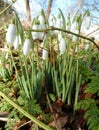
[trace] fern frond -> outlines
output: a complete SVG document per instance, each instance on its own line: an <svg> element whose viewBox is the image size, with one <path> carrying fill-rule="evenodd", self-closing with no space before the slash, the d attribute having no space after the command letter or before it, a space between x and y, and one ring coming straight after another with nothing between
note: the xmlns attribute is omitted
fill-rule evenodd
<svg viewBox="0 0 99 130"><path fill-rule="evenodd" d="M93 76L92 78L91 76L91 81L88 85L88 86L85 91L85 93L90 93L95 94L96 92L99 96L99 78L95 76Z"/></svg>
<svg viewBox="0 0 99 130"><path fill-rule="evenodd" d="M95 104L95 103L94 99L86 98L85 99L80 101L80 102L77 103L77 105L75 105L74 109L76 110L81 109L86 110L91 107L91 106Z"/></svg>
<svg viewBox="0 0 99 130"><path fill-rule="evenodd" d="M99 126L99 110L97 106L94 107L92 107L88 110L86 112L84 117L85 117L86 120L87 118L87 124L89 127L88 126L89 130L98 130Z"/></svg>

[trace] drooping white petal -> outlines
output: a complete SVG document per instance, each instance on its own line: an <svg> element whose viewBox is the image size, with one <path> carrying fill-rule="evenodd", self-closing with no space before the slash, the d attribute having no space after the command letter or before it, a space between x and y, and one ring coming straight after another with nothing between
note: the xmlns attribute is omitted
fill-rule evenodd
<svg viewBox="0 0 99 130"><path fill-rule="evenodd" d="M62 38L62 33L60 31L58 34L58 41L60 42Z"/></svg>
<svg viewBox="0 0 99 130"><path fill-rule="evenodd" d="M61 54L63 54L66 50L66 43L64 38L62 38L59 44L60 55Z"/></svg>
<svg viewBox="0 0 99 130"><path fill-rule="evenodd" d="M55 26L55 19L51 14L48 21L49 22L49 26Z"/></svg>
<svg viewBox="0 0 99 130"><path fill-rule="evenodd" d="M56 20L56 24L55 27L60 28L61 28L61 23L62 25L61 20L61 18L59 18Z"/></svg>
<svg viewBox="0 0 99 130"><path fill-rule="evenodd" d="M23 48L23 54L26 55L29 53L31 46L31 40L29 39L25 39L25 40Z"/></svg>
<svg viewBox="0 0 99 130"><path fill-rule="evenodd" d="M78 22L74 21L76 22L72 23L70 31L75 33L75 29L76 31L78 27Z"/></svg>
<svg viewBox="0 0 99 130"><path fill-rule="evenodd" d="M8 43L13 44L14 40L15 42L16 34L16 26L14 24L10 24L7 30L6 37L7 44Z"/></svg>
<svg viewBox="0 0 99 130"><path fill-rule="evenodd" d="M44 42L41 42L41 47L44 47Z"/></svg>
<svg viewBox="0 0 99 130"><path fill-rule="evenodd" d="M89 48L90 46L88 43L85 47L86 52Z"/></svg>
<svg viewBox="0 0 99 130"><path fill-rule="evenodd" d="M78 37L74 35L73 36L72 41L75 42L76 42L76 41ZM79 30L76 29L75 32L77 34L79 34Z"/></svg>
<svg viewBox="0 0 99 130"><path fill-rule="evenodd" d="M32 36L35 41L36 38L37 40L40 34L39 32L32 32ZM39 25L38 24L34 24L32 28L33 29L37 30L38 28L39 30Z"/></svg>
<svg viewBox="0 0 99 130"><path fill-rule="evenodd" d="M15 40L14 43L14 49L18 49L19 45L19 36L17 35Z"/></svg>
<svg viewBox="0 0 99 130"><path fill-rule="evenodd" d="M87 30L90 28L91 22L91 17L90 16L86 16L85 21L86 25L85 23L85 26Z"/></svg>
<svg viewBox="0 0 99 130"><path fill-rule="evenodd" d="M43 26L45 24L45 20L43 16L41 14L38 19L40 21L40 25Z"/></svg>
<svg viewBox="0 0 99 130"><path fill-rule="evenodd" d="M48 58L48 51L44 49L43 48L42 55L42 59L45 60Z"/></svg>

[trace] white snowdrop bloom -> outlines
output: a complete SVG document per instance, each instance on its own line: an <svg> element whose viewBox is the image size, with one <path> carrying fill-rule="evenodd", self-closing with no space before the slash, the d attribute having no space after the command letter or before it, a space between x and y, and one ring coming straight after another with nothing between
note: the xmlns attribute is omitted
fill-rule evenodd
<svg viewBox="0 0 99 130"><path fill-rule="evenodd" d="M44 27L45 23L45 20L43 16L41 14L38 19L40 22L41 28Z"/></svg>
<svg viewBox="0 0 99 130"><path fill-rule="evenodd" d="M60 31L58 34L58 41L60 42L62 38L62 33Z"/></svg>
<svg viewBox="0 0 99 130"><path fill-rule="evenodd" d="M90 28L91 22L91 17L90 16L86 16L85 21L85 28L88 30Z"/></svg>
<svg viewBox="0 0 99 130"><path fill-rule="evenodd" d="M76 41L78 37L74 35L73 36L72 41L75 42L76 42ZM79 34L79 30L77 28L75 31L76 34Z"/></svg>
<svg viewBox="0 0 99 130"><path fill-rule="evenodd" d="M86 52L89 48L90 46L88 43L85 47Z"/></svg>
<svg viewBox="0 0 99 130"><path fill-rule="evenodd" d="M60 28L61 28L61 18L57 18L55 27Z"/></svg>
<svg viewBox="0 0 99 130"><path fill-rule="evenodd" d="M61 54L63 54L66 50L66 43L64 38L62 38L59 44L60 55Z"/></svg>
<svg viewBox="0 0 99 130"><path fill-rule="evenodd" d="M32 32L32 36L35 41L36 38L37 40L40 34L39 32ZM32 27L32 29L36 29L35 30L39 29L39 24L34 24Z"/></svg>
<svg viewBox="0 0 99 130"><path fill-rule="evenodd" d="M8 28L7 31L6 35L6 39L7 43L13 44L14 40L15 42L16 34L16 28L15 24L13 24L11 23Z"/></svg>
<svg viewBox="0 0 99 130"><path fill-rule="evenodd" d="M45 60L48 58L48 51L44 49L43 48L42 55L42 59Z"/></svg>
<svg viewBox="0 0 99 130"><path fill-rule="evenodd" d="M48 22L49 22L49 26L55 26L55 21L56 23L54 16L50 15Z"/></svg>
<svg viewBox="0 0 99 130"><path fill-rule="evenodd" d="M70 24L66 24L66 30L70 30Z"/></svg>
<svg viewBox="0 0 99 130"><path fill-rule="evenodd" d="M74 21L76 22L72 23L70 31L75 33L75 29L76 31L78 27L78 22Z"/></svg>
<svg viewBox="0 0 99 130"><path fill-rule="evenodd" d="M41 42L41 47L44 47L44 42Z"/></svg>
<svg viewBox="0 0 99 130"><path fill-rule="evenodd" d="M75 51L77 54L78 50L77 46L76 45Z"/></svg>
<svg viewBox="0 0 99 130"><path fill-rule="evenodd" d="M29 39L25 39L25 41L23 47L23 54L26 55L29 53L31 46L31 40Z"/></svg>
<svg viewBox="0 0 99 130"><path fill-rule="evenodd" d="M19 33L19 45L23 44L22 43L21 37Z"/></svg>
<svg viewBox="0 0 99 130"><path fill-rule="evenodd" d="M9 54L7 53L6 52L5 59L8 59Z"/></svg>
<svg viewBox="0 0 99 130"><path fill-rule="evenodd" d="M18 50L19 44L19 35L17 35L15 40L13 44L14 46L15 51L17 48Z"/></svg>

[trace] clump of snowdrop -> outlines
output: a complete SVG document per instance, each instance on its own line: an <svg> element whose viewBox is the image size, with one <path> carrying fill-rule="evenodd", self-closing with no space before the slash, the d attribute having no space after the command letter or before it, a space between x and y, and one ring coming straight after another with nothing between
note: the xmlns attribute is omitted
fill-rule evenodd
<svg viewBox="0 0 99 130"><path fill-rule="evenodd" d="M16 25L14 23L10 23L12 24L9 24L9 26L7 30L6 37L6 39L7 43L12 44L13 44L14 40L15 42L16 36Z"/></svg>

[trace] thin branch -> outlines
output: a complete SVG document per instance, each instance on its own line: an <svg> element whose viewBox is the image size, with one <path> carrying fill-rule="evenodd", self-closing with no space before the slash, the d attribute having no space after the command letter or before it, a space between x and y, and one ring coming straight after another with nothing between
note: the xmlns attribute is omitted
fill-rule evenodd
<svg viewBox="0 0 99 130"><path fill-rule="evenodd" d="M71 34L76 36L87 40L93 43L98 49L99 51L99 46L95 43L93 39L89 38L88 38L85 36L74 33L70 31L64 29L58 28L51 26L49 28L37 30L31 29L28 30L35 32L43 32L47 33L47 32L56 30L60 31Z"/></svg>
<svg viewBox="0 0 99 130"><path fill-rule="evenodd" d="M28 122L26 122L18 127L17 130L18 130L22 127L32 122L30 119Z"/></svg>
<svg viewBox="0 0 99 130"><path fill-rule="evenodd" d="M99 28L96 29L85 36L88 36L95 32L99 30Z"/></svg>

